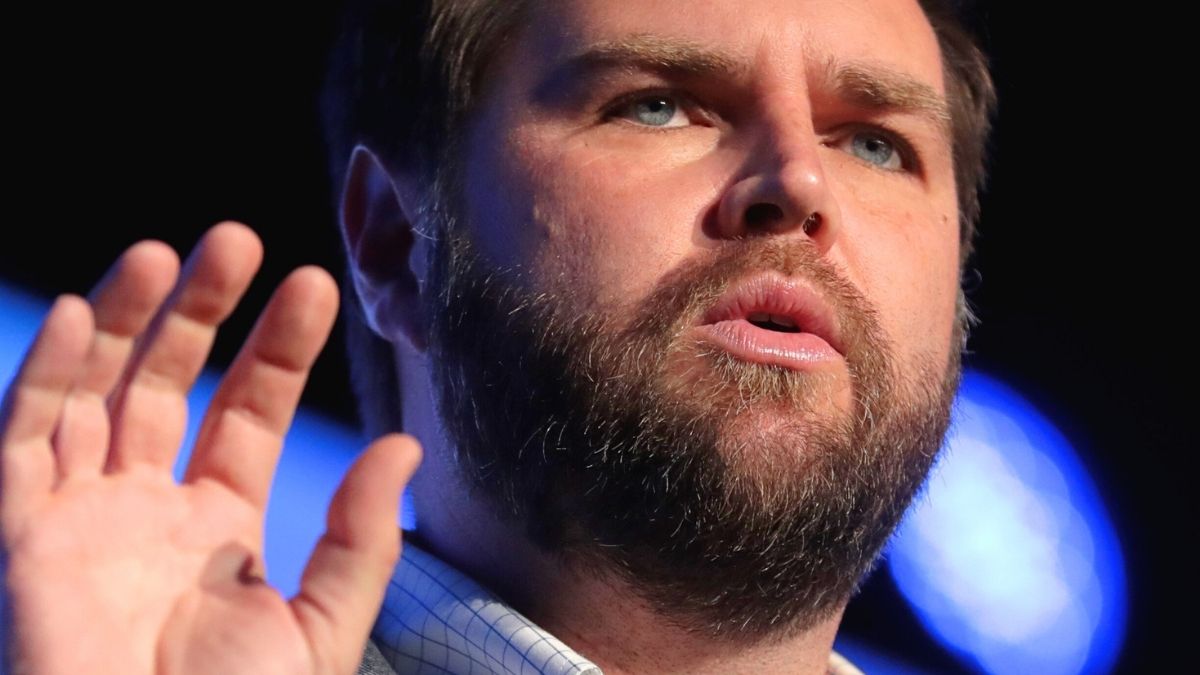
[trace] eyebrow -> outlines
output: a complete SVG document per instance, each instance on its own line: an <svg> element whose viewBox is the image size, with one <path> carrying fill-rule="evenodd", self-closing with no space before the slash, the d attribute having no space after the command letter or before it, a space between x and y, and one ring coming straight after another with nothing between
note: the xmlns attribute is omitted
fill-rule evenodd
<svg viewBox="0 0 1200 675"><path fill-rule="evenodd" d="M571 56L556 71L568 77L554 77L554 81L568 81L609 70L646 70L681 76L715 76L731 79L743 78L750 70L750 65L741 60L691 41L639 33L620 39L596 42ZM912 76L885 65L860 61L845 62L830 60L825 65L828 80L839 97L851 105L874 112L907 114L919 118L949 138L951 117L948 103L930 85Z"/></svg>
<svg viewBox="0 0 1200 675"><path fill-rule="evenodd" d="M873 111L908 114L922 119L948 138L950 133L951 115L947 101L927 84L909 75L891 68L862 62L831 64L832 80L836 90L843 99L858 107Z"/></svg>
<svg viewBox="0 0 1200 675"><path fill-rule="evenodd" d="M633 35L617 40L602 41L590 45L580 52L567 59L565 66L581 72L591 72L609 69L622 69L626 70L645 69L692 75L722 75L732 77L746 73L747 68L743 62L693 42L650 35Z"/></svg>

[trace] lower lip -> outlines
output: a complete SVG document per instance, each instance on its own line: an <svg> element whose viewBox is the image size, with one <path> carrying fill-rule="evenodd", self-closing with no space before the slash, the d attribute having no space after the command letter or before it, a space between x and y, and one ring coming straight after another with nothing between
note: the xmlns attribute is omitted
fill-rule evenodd
<svg viewBox="0 0 1200 675"><path fill-rule="evenodd" d="M786 333L760 328L743 319L721 321L696 327L701 338L742 360L796 370L809 370L841 359L841 355L822 338L812 333Z"/></svg>

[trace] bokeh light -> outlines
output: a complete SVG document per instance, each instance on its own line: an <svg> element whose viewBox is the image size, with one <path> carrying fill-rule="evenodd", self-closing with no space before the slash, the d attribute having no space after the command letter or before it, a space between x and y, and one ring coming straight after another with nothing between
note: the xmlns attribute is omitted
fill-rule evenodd
<svg viewBox="0 0 1200 675"><path fill-rule="evenodd" d="M898 586L927 627L946 646L983 672L1056 674L1108 672L1117 657L1124 634L1127 602L1123 560L1117 536L1094 484L1069 443L1046 418L1002 383L978 373L965 375L946 456L933 475L927 493L913 508L891 547L888 565Z"/></svg>

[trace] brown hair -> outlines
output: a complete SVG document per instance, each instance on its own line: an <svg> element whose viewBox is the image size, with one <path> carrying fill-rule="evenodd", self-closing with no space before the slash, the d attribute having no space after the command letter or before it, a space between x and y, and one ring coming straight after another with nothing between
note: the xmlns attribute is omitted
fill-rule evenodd
<svg viewBox="0 0 1200 675"><path fill-rule="evenodd" d="M355 145L362 143L378 153L389 170L408 174L429 190L442 170L459 155L459 131L478 101L485 69L513 35L529 3L525 0L347 0L332 53L320 102L335 202L339 202L347 161ZM996 97L984 54L962 22L953 0L919 0L939 40L951 112L963 266L971 253L979 210L979 193L985 181L986 147ZM401 429L400 398L392 345L375 335L366 325L350 286L346 282L347 342L352 380L365 433L371 437Z"/></svg>

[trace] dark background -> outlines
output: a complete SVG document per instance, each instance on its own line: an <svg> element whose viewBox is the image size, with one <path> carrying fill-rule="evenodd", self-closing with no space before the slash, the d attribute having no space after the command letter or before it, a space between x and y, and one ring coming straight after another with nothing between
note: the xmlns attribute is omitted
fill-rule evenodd
<svg viewBox="0 0 1200 675"><path fill-rule="evenodd" d="M1083 456L1107 503L1124 546L1131 597L1127 644L1120 665L1124 673L1179 664L1194 601L1191 556L1193 443L1184 444L1182 421L1194 363L1186 325L1196 306L1188 287L1189 189L1167 167L1191 154L1163 152L1187 144L1192 123L1169 106L1175 99L1156 82L1151 39L1140 38L1130 13L1081 17L994 3L977 20L992 56L1002 100L975 267L979 280L970 294L983 322L974 333L968 365L1003 378L1052 418ZM7 131L15 154L7 231L0 252L0 278L46 295L86 291L118 253L140 237L160 237L184 253L212 223L231 218L253 225L267 244L264 270L217 343L213 364L227 364L274 284L298 264L315 263L341 274L315 103L325 49L331 39L335 4L285 3L272 6L220 1L143 6L23 9L9 27L20 36L7 98L17 115ZM846 630L931 669L955 672L900 602L886 574L875 576L847 614ZM353 421L339 330L317 367L305 401L347 421Z"/></svg>

